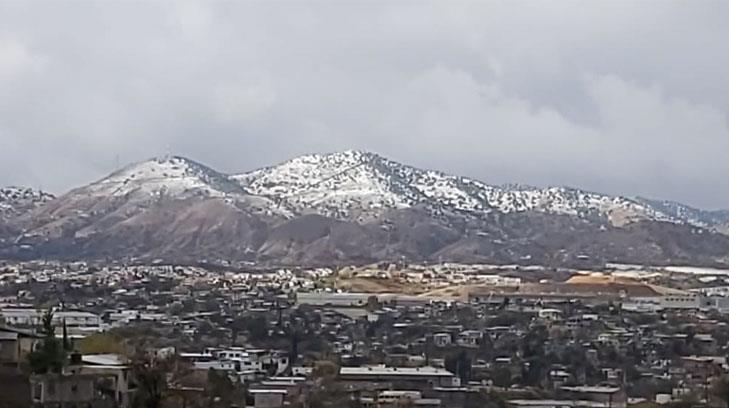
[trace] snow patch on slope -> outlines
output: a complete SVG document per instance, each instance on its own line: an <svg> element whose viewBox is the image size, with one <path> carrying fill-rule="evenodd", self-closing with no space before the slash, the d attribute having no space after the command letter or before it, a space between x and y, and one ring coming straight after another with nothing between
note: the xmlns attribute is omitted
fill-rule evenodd
<svg viewBox="0 0 729 408"><path fill-rule="evenodd" d="M372 153L359 151L346 151L342 153L305 155L282 164L231 177L252 193L268 197L296 213L313 213L340 218L372 219L377 217L387 210L419 206L433 213L447 212L479 217L495 211L506 214L518 212L533 211L582 217L601 217L619 225L642 219L673 222L680 222L678 218L672 217L643 203L625 197L615 197L563 187L536 188L528 186L493 186L468 178L448 175L437 171L419 169L392 161Z"/></svg>
<svg viewBox="0 0 729 408"><path fill-rule="evenodd" d="M89 186L89 191L96 194L114 196L126 196L132 194L140 194L154 196L170 195L175 196L201 195L222 197L231 190L232 185L226 185L227 177L193 161L178 157L167 157L154 159L139 163L132 164ZM234 192L243 192L239 187L233 187Z"/></svg>
<svg viewBox="0 0 729 408"><path fill-rule="evenodd" d="M5 187L0 189L0 214L15 214L19 212L28 210L44 204L55 197L51 194L30 188L20 187Z"/></svg>

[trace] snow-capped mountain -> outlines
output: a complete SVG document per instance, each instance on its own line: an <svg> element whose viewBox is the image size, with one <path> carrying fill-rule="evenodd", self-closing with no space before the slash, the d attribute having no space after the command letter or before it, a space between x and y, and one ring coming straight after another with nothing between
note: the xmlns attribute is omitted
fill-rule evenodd
<svg viewBox="0 0 729 408"><path fill-rule="evenodd" d="M163 157L129 165L99 180L57 197L22 189L0 189L0 223L0 257L96 259L168 259L172 261L226 260L293 265L395 260L483 262L528 262L554 265L615 262L660 264L664 263L729 264L729 231L726 212L708 212L675 203L605 195L566 187L540 188L522 185L490 185L476 180L408 166L369 152L347 151L338 153L305 155L274 166L230 176L183 157Z"/></svg>
<svg viewBox="0 0 729 408"><path fill-rule="evenodd" d="M248 194L240 185L229 177L197 162L181 157L161 157L129 165L91 184L77 188L47 203L26 217L21 217L18 222L25 238L36 240L51 240L66 236L85 238L108 232L143 226L147 228L163 219L173 219L180 214L185 214L188 218L197 220L208 219L214 223L223 222L214 218L213 210L220 216L240 213L252 216L282 217L290 214L278 212L276 206L267 198ZM186 214L181 208L191 211ZM208 210L211 214L202 214Z"/></svg>
<svg viewBox="0 0 729 408"><path fill-rule="evenodd" d="M204 165L183 157L171 156L155 158L145 161L131 164L116 171L104 178L88 185L74 190L60 198L74 198L81 197L87 201L95 198L122 203L128 207L132 205L144 205L167 200L220 199L229 204L238 204L246 207L250 210L270 214L277 208L267 198L248 194L242 186L227 175L218 172Z"/></svg>
<svg viewBox="0 0 729 408"><path fill-rule="evenodd" d="M48 193L30 188L16 187L0 188L0 216L5 215L5 216L16 215L23 212L28 211L44 204L55 197Z"/></svg>
<svg viewBox="0 0 729 408"><path fill-rule="evenodd" d="M447 213L481 217L492 212L509 213L532 211L583 217L602 217L617 225L623 225L632 221L643 220L678 222L694 222L689 218L671 216L648 203L623 197L616 197L563 187L536 188L527 186L493 186L469 178L448 175L438 171L424 170L392 161L373 153L357 151L346 151L341 153L308 155L299 157L275 166L233 176L246 189L252 193L267 197L298 214L313 213L341 219L355 219L359 221L378 218L384 211L415 207L422 207L434 214Z"/></svg>
<svg viewBox="0 0 729 408"><path fill-rule="evenodd" d="M254 194L268 197L297 214L315 213L342 219L353 218L371 218L388 209L408 208L420 200L419 193L405 184L407 182L395 171L400 168L396 163L387 161L373 154L354 151L349 151L338 154L302 156L273 167L233 176L244 188Z"/></svg>
<svg viewBox="0 0 729 408"><path fill-rule="evenodd" d="M231 182L227 176L194 161L180 157L161 157L142 162L129 165L86 187L89 193L97 195L114 196L159 197L168 196L182 198L197 196L222 197L229 195L239 195L244 194L244 190L238 184Z"/></svg>
<svg viewBox="0 0 729 408"><path fill-rule="evenodd" d="M724 233L729 233L729 210L703 210L672 201L664 200L657 200L640 197L636 200L643 203L647 206L661 212L674 219L680 220L686 223L707 228L712 228Z"/></svg>

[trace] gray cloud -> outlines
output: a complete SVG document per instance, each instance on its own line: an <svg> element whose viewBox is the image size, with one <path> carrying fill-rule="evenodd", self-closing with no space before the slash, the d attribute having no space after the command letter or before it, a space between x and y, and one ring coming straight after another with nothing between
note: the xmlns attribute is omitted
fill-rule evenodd
<svg viewBox="0 0 729 408"><path fill-rule="evenodd" d="M729 63L729 5L725 2L477 2L149 2L47 2L0 2L0 183L39 186L57 193L103 176L117 164L163 154L167 148L228 172L248 170L305 153L360 148L420 166L473 176L490 183L519 182L538 185L570 185L611 193L668 198L710 208L729 207L729 123L729 83L724 72Z"/></svg>

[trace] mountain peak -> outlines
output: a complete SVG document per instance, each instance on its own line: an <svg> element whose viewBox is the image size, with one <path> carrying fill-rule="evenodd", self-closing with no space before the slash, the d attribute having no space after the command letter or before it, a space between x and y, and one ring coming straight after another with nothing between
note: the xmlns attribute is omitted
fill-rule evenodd
<svg viewBox="0 0 729 408"><path fill-rule="evenodd" d="M432 214L452 214L480 218L492 212L509 213L531 211L574 216L603 218L618 225L640 219L671 221L675 219L642 203L627 198L604 195L566 187L537 188L523 185L492 186L469 178L453 176L437 171L419 169L390 160L370 152L359 150L347 150L325 154L311 154L292 159L278 165L235 176L246 190L283 204L293 213L314 213L337 218L362 220L378 218L387 211L415 207L422 208Z"/></svg>
<svg viewBox="0 0 729 408"><path fill-rule="evenodd" d="M120 169L89 186L91 190L98 194L110 194L114 196L121 196L131 194L138 194L150 196L166 195L181 196L197 195L214 196L221 196L228 192L242 192L240 186L230 181L229 177L195 161L181 156L162 156L131 164Z"/></svg>
<svg viewBox="0 0 729 408"><path fill-rule="evenodd" d="M0 218L5 224L0 223L0 242L12 242L10 252L32 247L37 253L66 247L71 254L83 243L83 253L107 256L113 247L114 256L220 256L233 259L290 260L298 262L302 256L315 261L381 259L406 256L418 259L499 260L510 262L527 259L568 259L571 255L588 253L600 259L640 262L668 259L663 251L675 251L675 259L689 259L697 245L680 246L699 239L706 243L694 259L719 259L724 256L729 238L721 234L703 234L705 228L729 234L729 214L706 212L677 204L607 195L566 187L540 188L522 185L494 186L475 180L402 164L365 150L348 151L300 156L277 165L234 176L223 174L183 156L163 156L126 166L103 179L39 206L22 207L6 205L11 210L2 212L3 200L14 203L35 195L23 189L0 189ZM614 228L638 221L633 228Z"/></svg>
<svg viewBox="0 0 729 408"><path fill-rule="evenodd" d="M334 166L362 164L371 162L383 158L375 153L363 150L346 150L327 153L317 153L304 155L293 158L283 163L279 164L279 166L289 163L295 164L298 163L309 165Z"/></svg>
<svg viewBox="0 0 729 408"><path fill-rule="evenodd" d="M449 175L438 171L420 169L393 161L369 151L354 149L336 152L303 155L273 166L238 175L226 175L188 158L180 156L162 156L129 165L82 189L86 194L97 197L128 197L137 203L159 198L220 197L247 206L255 200L257 208L272 204L269 212L289 217L306 214L316 214L344 220L365 221L379 218L391 211L415 207L436 216L453 215L480 219L492 213L506 214L532 211L544 213L599 219L620 225L639 220L678 222L704 227L727 222L727 214L708 213L670 203L606 195L568 187L553 187L541 188L515 184L494 186L469 178Z"/></svg>
<svg viewBox="0 0 729 408"><path fill-rule="evenodd" d="M181 156L172 156L166 155L151 158L143 161L132 163L119 169L110 176L119 173L129 173L149 171L153 173L170 171L169 176L173 176L181 170L200 169L212 173L217 173L216 171L191 159ZM152 174L152 176L159 177L161 174Z"/></svg>
<svg viewBox="0 0 729 408"><path fill-rule="evenodd" d="M355 149L346 150L338 153L331 153L334 155L340 155L346 157L350 157L355 160L364 161L370 161L376 159L384 159L383 157L376 153L367 150Z"/></svg>

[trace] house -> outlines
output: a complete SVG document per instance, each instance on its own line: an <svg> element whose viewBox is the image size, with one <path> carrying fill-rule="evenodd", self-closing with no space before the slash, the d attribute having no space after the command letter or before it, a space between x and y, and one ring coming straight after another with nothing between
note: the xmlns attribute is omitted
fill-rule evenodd
<svg viewBox="0 0 729 408"><path fill-rule="evenodd" d="M699 309L701 305L700 297L696 294L692 293L670 293L672 294L667 294L660 297L659 302L660 306L664 309Z"/></svg>
<svg viewBox="0 0 729 408"><path fill-rule="evenodd" d="M564 385L573 375L566 371L565 367L555 367L555 369L549 371L549 379L554 389L557 389Z"/></svg>
<svg viewBox="0 0 729 408"><path fill-rule="evenodd" d="M694 378L702 380L705 380L712 377L719 376L723 373L723 367L727 361L726 357L720 356L682 356L681 361L684 369Z"/></svg>
<svg viewBox="0 0 729 408"><path fill-rule="evenodd" d="M619 383L623 382L624 378L624 374L622 369L616 368L602 368L601 371L606 381L610 383Z"/></svg>
<svg viewBox="0 0 729 408"><path fill-rule="evenodd" d="M385 390L377 393L376 398L369 401L362 401L364 405L379 408L394 408L406 406L421 407L430 407L437 408L441 406L440 400L435 398L423 398L421 391L399 390Z"/></svg>
<svg viewBox="0 0 729 408"><path fill-rule="evenodd" d="M272 408L276 408L285 405L297 404L303 401L304 388L306 379L303 377L271 377L251 386L249 393L253 395L255 403L255 407Z"/></svg>
<svg viewBox="0 0 729 408"><path fill-rule="evenodd" d="M729 297L723 296L709 296L705 297L701 297L701 301L700 301L702 309L711 309L716 310L722 313L725 313L729 311Z"/></svg>
<svg viewBox="0 0 729 408"><path fill-rule="evenodd" d="M127 408L131 406L136 389L132 380L131 368L122 357L112 354L82 355L78 354L72 354L70 364L60 373L35 374L30 377L31 398L34 404L44 406L53 406L70 403L79 404L85 404L95 407L113 407Z"/></svg>
<svg viewBox="0 0 729 408"><path fill-rule="evenodd" d="M287 369L289 364L288 354L280 351L261 349L246 349L239 347L231 347L223 349L205 349L203 353L180 353L180 358L192 362L194 369L206 372L211 369L215 370L226 371L233 375L238 376L241 380L252 379L261 374L269 372L279 375Z"/></svg>
<svg viewBox="0 0 729 408"><path fill-rule="evenodd" d="M457 340L457 344L461 346L470 347L477 347L483 338L483 332L476 330L466 330L459 333Z"/></svg>
<svg viewBox="0 0 729 408"><path fill-rule="evenodd" d="M34 349L35 345L42 337L32 330L14 328L6 325L0 324L0 365L16 365L25 360L28 353Z"/></svg>
<svg viewBox="0 0 729 408"><path fill-rule="evenodd" d="M63 404L96 404L95 406L100 406L101 402L95 390L96 376L89 374L63 374L50 373L44 374L32 375L30 379L31 383L31 395L32 401L35 405L46 406L60 406Z"/></svg>
<svg viewBox="0 0 729 408"><path fill-rule="evenodd" d="M254 397L254 408L280 408L284 406L284 400L287 395L287 389L250 389L249 392Z"/></svg>
<svg viewBox="0 0 729 408"><path fill-rule="evenodd" d="M567 386L560 388L560 392L566 399L573 400L588 401L599 404L604 407L609 408L625 408L627 405L627 395L623 389L619 387L603 386L588 386Z"/></svg>
<svg viewBox="0 0 729 408"><path fill-rule="evenodd" d="M437 347L445 347L451 344L452 342L452 337L450 333L437 333L433 335L433 344Z"/></svg>
<svg viewBox="0 0 729 408"><path fill-rule="evenodd" d="M53 325L60 326L65 323L69 328L99 328L101 324L101 318L97 315L89 312L79 311L58 311L53 314ZM0 317L3 317L6 323L15 326L32 327L41 325L43 316L46 311L27 308L2 308L0 311Z"/></svg>
<svg viewBox="0 0 729 408"><path fill-rule="evenodd" d="M419 389L430 389L434 387L456 387L460 385L459 378L452 373L444 369L432 367L390 367L382 365L374 366L352 367L341 367L339 377L341 381L350 382L387 383L416 386Z"/></svg>
<svg viewBox="0 0 729 408"><path fill-rule="evenodd" d="M625 408L627 405L627 397L625 392L621 388L615 387L591 386L577 386L573 387L560 387L560 394L558 399L518 399L506 401L508 406L514 408L572 408L576 407L587 408Z"/></svg>
<svg viewBox="0 0 729 408"><path fill-rule="evenodd" d="M296 301L297 305L327 306L350 307L364 307L368 304L368 300L371 298L377 299L377 296L366 293L343 293L321 292L300 292L296 294Z"/></svg>
<svg viewBox="0 0 729 408"><path fill-rule="evenodd" d="M113 400L118 407L130 407L132 403L134 394L136 390L132 376L131 368L126 358L115 354L93 354L87 355L71 354L71 364L67 367L66 371L72 373L90 375L96 377L95 387L98 393L106 395L108 400Z"/></svg>
<svg viewBox="0 0 729 408"><path fill-rule="evenodd" d="M513 408L571 408L575 407L594 408L605 408L601 403L591 403L588 401L560 400L556 399L515 399L507 401L507 406Z"/></svg>
<svg viewBox="0 0 729 408"><path fill-rule="evenodd" d="M562 315L562 311L558 309L548 308L543 308L545 309L540 309L538 312L538 317L545 320L550 321L556 321L560 320Z"/></svg>

